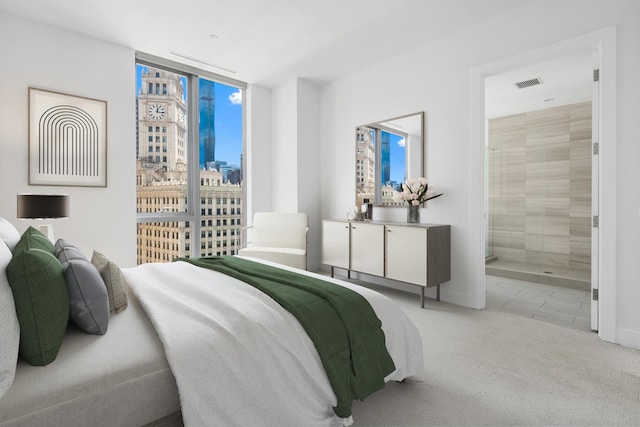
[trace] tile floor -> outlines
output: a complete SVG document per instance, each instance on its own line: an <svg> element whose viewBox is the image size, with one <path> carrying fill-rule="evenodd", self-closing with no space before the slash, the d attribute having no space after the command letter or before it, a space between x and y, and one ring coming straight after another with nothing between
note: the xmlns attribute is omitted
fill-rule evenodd
<svg viewBox="0 0 640 427"><path fill-rule="evenodd" d="M590 292L573 289L541 284L496 276L486 275L486 308L503 311L568 327L590 331Z"/></svg>

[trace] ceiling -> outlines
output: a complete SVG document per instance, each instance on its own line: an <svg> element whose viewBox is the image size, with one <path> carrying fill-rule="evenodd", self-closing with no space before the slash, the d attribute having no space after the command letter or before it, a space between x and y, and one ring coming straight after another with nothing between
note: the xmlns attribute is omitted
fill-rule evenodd
<svg viewBox="0 0 640 427"><path fill-rule="evenodd" d="M293 77L305 78L321 84L332 80L344 74L438 38L448 33L516 7L531 0L242 0L166 0L142 1L120 0L18 0L1 2L0 12L27 18L111 42L150 54L181 62L252 84L273 87Z"/></svg>

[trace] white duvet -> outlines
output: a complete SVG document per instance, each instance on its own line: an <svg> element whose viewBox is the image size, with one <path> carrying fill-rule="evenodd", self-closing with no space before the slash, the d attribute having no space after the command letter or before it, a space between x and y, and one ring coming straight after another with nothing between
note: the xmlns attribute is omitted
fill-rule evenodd
<svg viewBox="0 0 640 427"><path fill-rule="evenodd" d="M351 424L352 419L339 419L333 411L336 399L315 348L296 318L265 294L249 285L220 273L181 262L147 264L124 270L125 277L154 325L164 346L168 362L178 385L184 423L189 426L339 426ZM422 379L423 366L421 338L416 328L393 302L379 293L359 286L305 272L310 275L338 283L360 293L368 300L381 320L388 350L397 368L385 380Z"/></svg>

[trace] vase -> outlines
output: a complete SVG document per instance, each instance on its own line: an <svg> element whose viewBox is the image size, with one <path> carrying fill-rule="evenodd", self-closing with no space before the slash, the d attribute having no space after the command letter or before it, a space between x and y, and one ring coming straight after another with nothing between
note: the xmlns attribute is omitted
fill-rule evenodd
<svg viewBox="0 0 640 427"><path fill-rule="evenodd" d="M407 223L420 223L420 206L418 205L408 205L407 210Z"/></svg>

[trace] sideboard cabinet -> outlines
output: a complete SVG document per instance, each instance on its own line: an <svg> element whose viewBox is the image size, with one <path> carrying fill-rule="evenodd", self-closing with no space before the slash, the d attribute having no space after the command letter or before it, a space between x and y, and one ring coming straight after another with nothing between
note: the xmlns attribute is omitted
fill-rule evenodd
<svg viewBox="0 0 640 427"><path fill-rule="evenodd" d="M440 284L450 280L450 225L390 223L373 221L369 222L359 221L323 220L323 234L322 263L331 266L331 274L333 278L335 267L347 270L349 278L351 271L377 276L421 286L421 306L424 307L424 288L437 286L437 300L440 300Z"/></svg>

